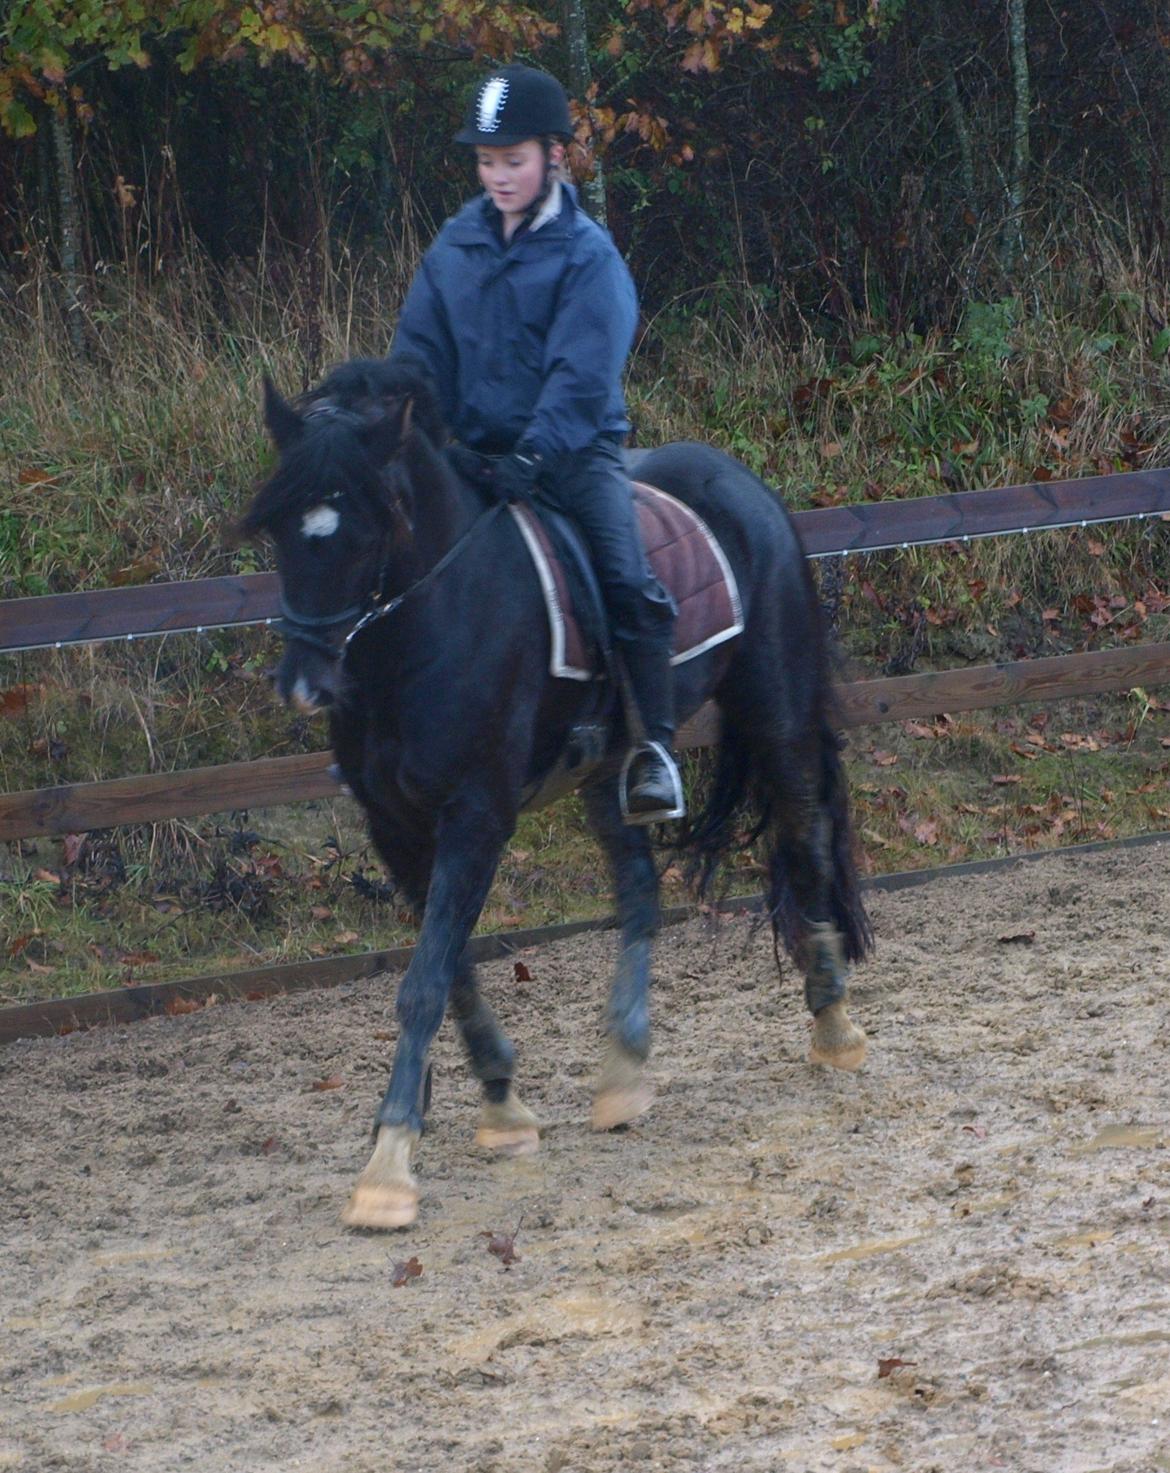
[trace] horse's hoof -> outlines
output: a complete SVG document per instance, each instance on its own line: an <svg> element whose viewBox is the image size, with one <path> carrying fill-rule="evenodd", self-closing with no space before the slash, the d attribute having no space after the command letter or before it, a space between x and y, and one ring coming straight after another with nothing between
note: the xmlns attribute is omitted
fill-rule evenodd
<svg viewBox="0 0 1170 1473"><path fill-rule="evenodd" d="M515 1157L533 1154L538 1151L540 1142L539 1131L532 1128L508 1130L491 1129L481 1125L476 1131L475 1144L498 1155Z"/></svg>
<svg viewBox="0 0 1170 1473"><path fill-rule="evenodd" d="M482 1108L475 1139L476 1145L499 1155L514 1157L532 1154L539 1149L540 1129L537 1117L510 1091L506 1099L498 1103L487 1103Z"/></svg>
<svg viewBox="0 0 1170 1473"><path fill-rule="evenodd" d="M653 1101L653 1088L645 1078L643 1059L610 1038L594 1097L591 1120L594 1131L607 1131L631 1122L649 1110Z"/></svg>
<svg viewBox="0 0 1170 1473"><path fill-rule="evenodd" d="M342 1214L342 1222L351 1227L382 1230L407 1227L417 1219L419 1198L416 1182L410 1171L410 1160L419 1135L405 1126L381 1126L378 1131L372 1156L362 1173Z"/></svg>
<svg viewBox="0 0 1170 1473"><path fill-rule="evenodd" d="M867 1040L864 1031L849 1019L843 1001L826 1006L816 1017L809 1052L810 1062L848 1071L856 1071L864 1062L867 1051Z"/></svg>
<svg viewBox="0 0 1170 1473"><path fill-rule="evenodd" d="M341 1215L343 1223L351 1227L379 1230L400 1229L410 1226L417 1219L419 1198L418 1191L407 1186L365 1185L358 1183Z"/></svg>
<svg viewBox="0 0 1170 1473"><path fill-rule="evenodd" d="M653 1089L648 1083L642 1082L634 1086L606 1090L595 1095L592 1108L591 1119L592 1130L600 1132L608 1131L631 1122L647 1112L651 1107L654 1097Z"/></svg>

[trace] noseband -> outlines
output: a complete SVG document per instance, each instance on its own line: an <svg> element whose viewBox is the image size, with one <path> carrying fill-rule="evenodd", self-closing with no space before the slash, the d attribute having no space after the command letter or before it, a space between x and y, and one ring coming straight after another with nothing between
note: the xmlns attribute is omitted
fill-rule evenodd
<svg viewBox="0 0 1170 1473"><path fill-rule="evenodd" d="M376 602L378 595L361 603L356 603L335 614L314 616L299 613L289 605L282 591L279 600L281 617L276 626L287 642L294 640L334 659L342 652L323 635L325 631L361 618L370 606L371 601Z"/></svg>

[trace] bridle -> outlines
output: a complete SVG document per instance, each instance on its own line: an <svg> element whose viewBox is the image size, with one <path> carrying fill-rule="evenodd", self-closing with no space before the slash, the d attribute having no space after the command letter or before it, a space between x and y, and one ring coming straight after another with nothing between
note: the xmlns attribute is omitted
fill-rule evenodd
<svg viewBox="0 0 1170 1473"><path fill-rule="evenodd" d="M351 643L358 633L374 622L395 612L416 593L426 587L457 559L474 537L503 510L506 503L498 501L481 513L432 567L401 593L387 600L383 594L388 570L387 535L383 536L378 562L378 574L374 590L366 599L350 605L336 613L320 615L302 614L289 604L282 590L279 599L281 618L277 626L287 641L295 641L325 655L331 660L344 659ZM310 409L304 417L344 417L360 423L356 414L325 400ZM326 632L352 621L352 626L339 648L325 637Z"/></svg>

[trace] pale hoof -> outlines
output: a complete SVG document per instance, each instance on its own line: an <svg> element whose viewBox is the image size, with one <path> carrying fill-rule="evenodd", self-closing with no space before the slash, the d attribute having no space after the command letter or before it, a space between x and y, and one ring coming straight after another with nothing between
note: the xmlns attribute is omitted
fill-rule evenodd
<svg viewBox="0 0 1170 1473"><path fill-rule="evenodd" d="M642 1060L617 1044L610 1042L592 1105L591 1124L594 1131L607 1131L629 1123L648 1111L653 1103L653 1088L644 1076Z"/></svg>
<svg viewBox="0 0 1170 1473"><path fill-rule="evenodd" d="M359 1181L342 1213L342 1222L348 1226L366 1229L385 1230L409 1227L416 1219L418 1214L419 1192L407 1186L362 1185Z"/></svg>
<svg viewBox="0 0 1170 1473"><path fill-rule="evenodd" d="M809 1056L812 1063L849 1071L857 1070L863 1065L867 1051L867 1041L865 1031L850 1020L843 1002L836 1002L823 1009L815 1018Z"/></svg>
<svg viewBox="0 0 1170 1473"><path fill-rule="evenodd" d="M538 1118L516 1096L513 1091L509 1091L507 1098L501 1103L487 1103L482 1107L474 1144L498 1155L515 1157L533 1154L539 1149L540 1129Z"/></svg>
<svg viewBox="0 0 1170 1473"><path fill-rule="evenodd" d="M371 1159L362 1173L342 1214L342 1220L347 1226L376 1230L399 1229L411 1225L418 1216L419 1194L416 1181L410 1170L410 1161L418 1134L404 1126L384 1127L379 1129Z"/></svg>

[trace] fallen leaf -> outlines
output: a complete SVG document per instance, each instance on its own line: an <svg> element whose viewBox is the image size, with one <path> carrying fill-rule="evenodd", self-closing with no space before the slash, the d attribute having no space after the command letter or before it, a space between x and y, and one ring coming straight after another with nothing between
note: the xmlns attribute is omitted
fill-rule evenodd
<svg viewBox="0 0 1170 1473"><path fill-rule="evenodd" d="M532 980L530 971L526 965L519 960L514 963L514 979L519 982L527 982Z"/></svg>
<svg viewBox="0 0 1170 1473"><path fill-rule="evenodd" d="M200 1009L201 1005L199 1001L190 997L176 996L168 1001L165 1007L165 1011L168 1015L175 1016L190 1014Z"/></svg>
<svg viewBox="0 0 1170 1473"><path fill-rule="evenodd" d="M905 1367L914 1366L918 1363L895 1357L884 1359L880 1359L878 1363L878 1379L888 1378L895 1370Z"/></svg>
<svg viewBox="0 0 1170 1473"><path fill-rule="evenodd" d="M133 586L146 583L162 571L161 549L156 549L115 571L110 577L110 586L119 587Z"/></svg>
<svg viewBox="0 0 1170 1473"><path fill-rule="evenodd" d="M1019 784L1022 780L1019 775L992 775L991 782L995 785L1014 785Z"/></svg>
<svg viewBox="0 0 1170 1473"><path fill-rule="evenodd" d="M899 760L897 754L884 750L874 749L871 754L871 759L876 766L885 767L896 765Z"/></svg>
<svg viewBox="0 0 1170 1473"><path fill-rule="evenodd" d="M316 1092L324 1092L338 1089L343 1086L343 1080L340 1075L334 1074L320 1080L315 1081L311 1084L310 1089Z"/></svg>
<svg viewBox="0 0 1170 1473"><path fill-rule="evenodd" d="M404 1287L410 1279L420 1277L423 1272L423 1267L417 1256L412 1256L409 1260L396 1262L393 1267L392 1276L392 1287Z"/></svg>
<svg viewBox="0 0 1170 1473"><path fill-rule="evenodd" d="M330 907L322 905L315 905L310 908L310 916L314 921L323 922L333 919L333 912Z"/></svg>
<svg viewBox="0 0 1170 1473"><path fill-rule="evenodd" d="M514 1244L523 1221L522 1216L516 1228L511 1234L497 1233L482 1231L479 1235L489 1239L487 1246L487 1251L500 1259L505 1270L509 1269L512 1263L519 1261L519 1256L515 1251Z"/></svg>
<svg viewBox="0 0 1170 1473"><path fill-rule="evenodd" d="M280 1141L274 1136L270 1136L261 1143L260 1150L262 1154L270 1155L280 1148Z"/></svg>
<svg viewBox="0 0 1170 1473"><path fill-rule="evenodd" d="M61 875L43 868L39 868L34 871L34 879L42 883L57 884L61 884Z"/></svg>
<svg viewBox="0 0 1170 1473"><path fill-rule="evenodd" d="M39 687L33 684L23 683L0 691L0 717L17 717L25 712L31 699L39 693Z"/></svg>
<svg viewBox="0 0 1170 1473"><path fill-rule="evenodd" d="M130 952L119 955L118 959L121 964L130 967L142 966L154 964L160 961L160 954L143 950Z"/></svg>
<svg viewBox="0 0 1170 1473"><path fill-rule="evenodd" d="M69 833L63 836L62 845L64 863L68 867L73 867L78 863L88 835L73 833Z"/></svg>
<svg viewBox="0 0 1170 1473"><path fill-rule="evenodd" d="M1035 931L1015 933L1002 935L997 938L998 943L1008 945L1012 944L1027 945L1033 945L1035 938Z"/></svg>
<svg viewBox="0 0 1170 1473"><path fill-rule="evenodd" d="M360 933L350 930L345 930L338 933L334 938L334 944L340 946L345 946L350 945L360 940Z"/></svg>
<svg viewBox="0 0 1170 1473"><path fill-rule="evenodd" d="M966 1124L962 1126L962 1130L969 1132L973 1134L980 1139L986 1138L987 1134L987 1127L976 1124Z"/></svg>

